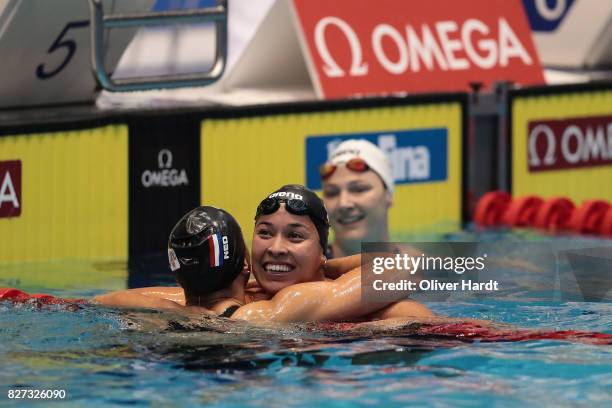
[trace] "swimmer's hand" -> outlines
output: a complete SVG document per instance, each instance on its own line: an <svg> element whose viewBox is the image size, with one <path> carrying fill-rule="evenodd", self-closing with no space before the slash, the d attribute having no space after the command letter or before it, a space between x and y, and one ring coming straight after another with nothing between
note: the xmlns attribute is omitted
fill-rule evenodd
<svg viewBox="0 0 612 408"><path fill-rule="evenodd" d="M325 264L322 267L325 277L331 279L336 279L348 272L360 266L361 264L361 254L355 254L355 255L344 257L327 260Z"/></svg>
<svg viewBox="0 0 612 408"><path fill-rule="evenodd" d="M245 289L249 290L258 291L263 290L259 284L256 280L250 280L247 282L247 286L246 284Z"/></svg>

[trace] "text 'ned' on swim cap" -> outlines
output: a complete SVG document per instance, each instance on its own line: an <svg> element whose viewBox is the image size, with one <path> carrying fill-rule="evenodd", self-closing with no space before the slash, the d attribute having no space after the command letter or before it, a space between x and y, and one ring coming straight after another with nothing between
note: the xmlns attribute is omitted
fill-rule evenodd
<svg viewBox="0 0 612 408"><path fill-rule="evenodd" d="M340 143L330 156L329 162L335 165L343 164L354 158L360 158L365 161L368 165L381 179L390 193L394 192L394 179L390 164L388 159L381 149L374 144L364 139L351 139Z"/></svg>
<svg viewBox="0 0 612 408"><path fill-rule="evenodd" d="M193 295L204 295L228 287L243 269L246 248L240 227L236 220L224 210L208 206L201 206L187 213L174 227L171 232L168 243L168 253L171 270L176 274L177 282L182 286L186 293Z"/></svg>
<svg viewBox="0 0 612 408"><path fill-rule="evenodd" d="M308 216L315 226L317 230L321 247L326 251L329 232L329 220L326 208L322 200L311 190L302 185L294 184L285 185L267 196L259 205L256 212L255 221L262 215L272 214L278 210L281 202L285 203L286 210L292 214Z"/></svg>

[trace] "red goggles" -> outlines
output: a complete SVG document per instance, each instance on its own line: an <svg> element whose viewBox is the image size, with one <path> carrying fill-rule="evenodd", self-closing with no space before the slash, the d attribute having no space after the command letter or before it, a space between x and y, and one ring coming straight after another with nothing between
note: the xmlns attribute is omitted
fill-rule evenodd
<svg viewBox="0 0 612 408"><path fill-rule="evenodd" d="M370 169L369 165L362 159L357 157L351 159L343 164L350 170L355 172L362 173ZM338 165L328 162L320 166L320 175L322 180L328 179L337 169Z"/></svg>

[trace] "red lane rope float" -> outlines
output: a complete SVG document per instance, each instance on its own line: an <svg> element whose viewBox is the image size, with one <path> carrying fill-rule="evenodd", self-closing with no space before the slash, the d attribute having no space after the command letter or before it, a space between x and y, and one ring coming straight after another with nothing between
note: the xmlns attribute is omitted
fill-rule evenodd
<svg viewBox="0 0 612 408"><path fill-rule="evenodd" d="M6 300L15 303L32 303L38 306L49 305L65 305L71 307L86 303L86 299L76 299L60 298L46 294L34 294L30 295L20 290L13 288L0 288L0 301Z"/></svg>
<svg viewBox="0 0 612 408"><path fill-rule="evenodd" d="M470 343L475 342L511 342L545 340L554 340L601 345L612 345L612 334L605 333L570 330L554 331L543 331L515 328L504 328L482 325L471 322L458 322L454 321L446 323L410 323L401 328L394 328L389 331L395 336L421 338L436 340L452 340ZM329 322L327 323L313 323L308 326L313 330L323 330L349 334L354 330L359 330L362 323L343 322L337 323Z"/></svg>
<svg viewBox="0 0 612 408"><path fill-rule="evenodd" d="M571 222L571 226L573 230L579 233L594 234L599 234L606 214L611 205L607 202L602 200L586 200L579 208L574 211Z"/></svg>
<svg viewBox="0 0 612 408"><path fill-rule="evenodd" d="M10 300L14 301L19 302L25 301L29 299L29 295L28 294L17 289L11 288L0 288L0 300Z"/></svg>
<svg viewBox="0 0 612 408"><path fill-rule="evenodd" d="M600 233L602 235L606 235L612 237L612 205L611 205L606 212L603 218L601 226Z"/></svg>
<svg viewBox="0 0 612 408"><path fill-rule="evenodd" d="M552 197L545 201L539 208L535 216L534 225L538 228L553 232L570 228L570 224L575 207L574 203L566 197Z"/></svg>
<svg viewBox="0 0 612 408"><path fill-rule="evenodd" d="M421 335L436 336L455 339L468 342L476 341L485 342L509 342L543 340L557 340L586 343L600 345L612 345L612 334L596 332L590 332L570 330L556 331L544 331L517 329L500 329L492 327L487 327L468 322L462 322L458 323L438 324L433 325L425 324L420 327L416 330L416 334Z"/></svg>
<svg viewBox="0 0 612 408"><path fill-rule="evenodd" d="M612 345L612 334L596 332L589 332L570 330L548 332L544 331L515 329L515 330L483 326L469 322L450 322L452 323L424 324L410 324L406 327L413 330L406 335L431 336L457 340L467 342L511 342L541 340L557 340L579 342L600 345ZM10 301L14 303L24 303L34 301L37 306L49 304L56 304L65 305L74 311L74 307L78 308L78 304L86 303L85 299L64 299L45 294L36 294L30 295L15 288L0 288L0 300ZM337 331L349 331L358 327L359 323L316 323L313 328ZM392 330L397 333L397 328Z"/></svg>
<svg viewBox="0 0 612 408"><path fill-rule="evenodd" d="M504 213L512 200L510 194L502 191L493 191L485 194L481 197L477 204L474 215L474 221L477 225L485 227L500 225Z"/></svg>
<svg viewBox="0 0 612 408"><path fill-rule="evenodd" d="M503 224L512 227L525 227L534 225L537 212L544 202L542 198L534 195L520 197L512 201L503 215L502 220Z"/></svg>

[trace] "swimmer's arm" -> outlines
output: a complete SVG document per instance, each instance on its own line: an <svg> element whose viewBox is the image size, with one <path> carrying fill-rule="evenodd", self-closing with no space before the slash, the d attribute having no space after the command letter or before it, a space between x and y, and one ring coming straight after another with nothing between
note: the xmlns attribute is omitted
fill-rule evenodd
<svg viewBox="0 0 612 408"><path fill-rule="evenodd" d="M380 302L361 302L361 268L356 268L334 281L301 283L285 288L277 293L271 300L254 302L242 307L235 312L232 318L254 321L294 322L307 321L314 321L319 322L348 320L357 318L376 311L397 299L390 299L388 303Z"/></svg>
<svg viewBox="0 0 612 408"><path fill-rule="evenodd" d="M171 287L161 286L159 287L145 287L130 289L121 292L138 293L147 296L154 297L162 299L170 300L183 305L185 304L185 300L184 291L181 287Z"/></svg>
<svg viewBox="0 0 612 408"><path fill-rule="evenodd" d="M136 288L131 290L119 291L97 296L93 299L96 301L105 306L129 308L140 308L163 309L179 309L183 307L177 302L159 297L146 295L141 293Z"/></svg>
<svg viewBox="0 0 612 408"><path fill-rule="evenodd" d="M325 277L332 279L336 279L346 273L358 267L362 266L362 261L361 254L357 254L333 259L327 261L323 268ZM373 252L368 254L367 258L370 264L375 257L392 257L396 255L396 252ZM421 254L416 249L409 247L404 248L404 252L413 256L417 256Z"/></svg>
<svg viewBox="0 0 612 408"><path fill-rule="evenodd" d="M370 319L383 319L406 318L425 318L434 317L435 315L431 310L424 305L414 300L407 299L392 304L367 316Z"/></svg>
<svg viewBox="0 0 612 408"><path fill-rule="evenodd" d="M331 279L336 279L348 272L360 266L361 264L361 255L359 254L333 259L328 260L323 267L325 276Z"/></svg>

